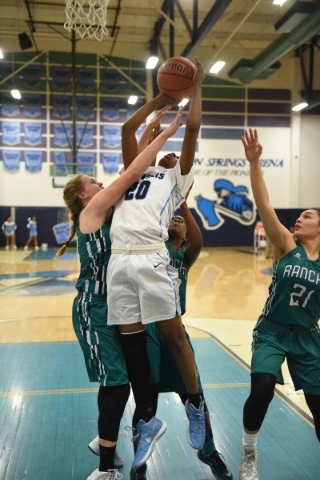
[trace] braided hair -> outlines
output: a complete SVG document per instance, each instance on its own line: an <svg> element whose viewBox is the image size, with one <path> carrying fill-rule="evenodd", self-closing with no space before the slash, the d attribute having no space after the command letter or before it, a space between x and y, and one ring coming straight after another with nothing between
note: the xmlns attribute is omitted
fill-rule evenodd
<svg viewBox="0 0 320 480"><path fill-rule="evenodd" d="M58 251L55 258L62 256L65 252L67 247L75 236L77 222L83 206L79 196L83 189L83 185L82 182L84 175L80 174L73 177L67 182L63 190L63 198L66 205L68 209L71 214L71 220L72 222L69 236L67 240Z"/></svg>

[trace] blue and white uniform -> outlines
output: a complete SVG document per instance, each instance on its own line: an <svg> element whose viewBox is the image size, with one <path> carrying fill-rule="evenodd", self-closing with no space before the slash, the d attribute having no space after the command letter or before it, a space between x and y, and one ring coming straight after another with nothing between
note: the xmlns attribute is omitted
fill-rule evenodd
<svg viewBox="0 0 320 480"><path fill-rule="evenodd" d="M167 230L174 211L180 206L193 182L194 172L193 167L187 175L182 175L179 161L174 168L168 169L158 166L148 168L139 181L132 185L116 205L110 235L112 242L112 253L107 272L108 294L108 324L127 324L141 322L145 324L173 318L180 313L180 306L179 289L180 281L176 270L170 264L170 259L164 242L169 238Z"/></svg>
<svg viewBox="0 0 320 480"><path fill-rule="evenodd" d="M27 228L30 230L29 235L32 236L36 236L37 234L37 223L34 221L30 220L27 225Z"/></svg>
<svg viewBox="0 0 320 480"><path fill-rule="evenodd" d="M7 236L11 236L15 231L17 229L17 225L12 220L11 222L5 221L2 225L2 229L6 237Z"/></svg>

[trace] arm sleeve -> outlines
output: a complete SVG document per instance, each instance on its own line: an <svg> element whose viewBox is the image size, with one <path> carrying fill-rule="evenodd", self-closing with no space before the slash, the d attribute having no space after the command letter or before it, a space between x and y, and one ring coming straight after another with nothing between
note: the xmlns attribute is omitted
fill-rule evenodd
<svg viewBox="0 0 320 480"><path fill-rule="evenodd" d="M177 162L177 163L173 170L174 170L176 179L178 186L178 188L182 196L185 197L185 196L192 184L194 180L194 167L193 165L190 171L187 175L182 175L181 173L180 162Z"/></svg>

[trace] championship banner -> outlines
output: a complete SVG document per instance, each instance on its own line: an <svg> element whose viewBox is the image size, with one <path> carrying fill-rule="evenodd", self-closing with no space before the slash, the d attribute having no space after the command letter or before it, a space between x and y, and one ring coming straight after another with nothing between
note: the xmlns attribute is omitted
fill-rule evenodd
<svg viewBox="0 0 320 480"><path fill-rule="evenodd" d="M13 73L18 67L14 66L16 65L1 63L0 66L1 79L2 81L7 77ZM13 76L4 82L4 85L9 86L14 86L16 82L16 76Z"/></svg>
<svg viewBox="0 0 320 480"><path fill-rule="evenodd" d="M60 67L56 66L52 68L52 83L53 87L60 89L65 89L69 87L71 76L71 69L68 67Z"/></svg>
<svg viewBox="0 0 320 480"><path fill-rule="evenodd" d="M30 65L26 67L25 67L23 71L23 83L29 87L34 88L39 86L41 81L41 65Z"/></svg>
<svg viewBox="0 0 320 480"><path fill-rule="evenodd" d="M120 153L102 153L102 160L104 172L109 173L114 173L118 172L118 169L120 161Z"/></svg>
<svg viewBox="0 0 320 480"><path fill-rule="evenodd" d="M67 118L71 116L71 97L67 95L53 95L52 99L53 103L52 115L55 117L63 119Z"/></svg>
<svg viewBox="0 0 320 480"><path fill-rule="evenodd" d="M69 124L62 125L60 124L54 124L54 144L60 147L70 147L71 143L71 130L72 126Z"/></svg>
<svg viewBox="0 0 320 480"><path fill-rule="evenodd" d="M24 94L23 98L24 100L24 107L23 111L24 115L33 118L40 116L41 112L41 95Z"/></svg>
<svg viewBox="0 0 320 480"><path fill-rule="evenodd" d="M129 76L134 82L141 86L142 86L145 80L145 76L144 72L140 71L132 71ZM131 93L135 92L135 93L139 91L138 87L137 87L132 83L128 80L127 83L127 88Z"/></svg>
<svg viewBox="0 0 320 480"><path fill-rule="evenodd" d="M95 102L95 98L93 97L77 97L77 117L84 120L87 120L94 117Z"/></svg>
<svg viewBox="0 0 320 480"><path fill-rule="evenodd" d="M81 174L92 175L93 175L94 171L94 168L93 164L95 163L95 153L93 152L78 152L77 155L77 163L80 164L84 164L86 165L77 166L77 173ZM90 164L92 165L87 165Z"/></svg>
<svg viewBox="0 0 320 480"><path fill-rule="evenodd" d="M107 70L103 71L102 80L102 87L106 90L112 92L113 92L119 89L120 83L120 77L119 73L115 70L110 69L112 70Z"/></svg>
<svg viewBox="0 0 320 480"><path fill-rule="evenodd" d="M102 118L108 121L113 121L117 120L120 116L120 108L119 101L118 99L106 98L102 98Z"/></svg>
<svg viewBox="0 0 320 480"><path fill-rule="evenodd" d="M108 147L111 148L120 147L121 127L119 126L108 126L104 125L103 128L103 145Z"/></svg>
<svg viewBox="0 0 320 480"><path fill-rule="evenodd" d="M85 67L77 69L77 74L78 86L83 90L90 90L94 88L95 72L96 71L92 68L83 68Z"/></svg>
<svg viewBox="0 0 320 480"><path fill-rule="evenodd" d="M41 151L24 151L24 155L25 165L26 170L32 172L32 173L36 172L41 171L42 167L42 158L43 152Z"/></svg>
<svg viewBox="0 0 320 480"><path fill-rule="evenodd" d="M7 145L15 145L20 143L20 122L7 122L3 121L2 124L2 142Z"/></svg>
<svg viewBox="0 0 320 480"><path fill-rule="evenodd" d="M76 137L77 145L81 147L85 148L89 147L93 145L93 125L77 125L76 128Z"/></svg>
<svg viewBox="0 0 320 480"><path fill-rule="evenodd" d="M19 170L20 166L20 157L21 151L19 150L2 150L2 154L3 164L4 169L10 172L14 172Z"/></svg>
<svg viewBox="0 0 320 480"><path fill-rule="evenodd" d="M56 174L61 174L63 175L68 174L68 169L67 165L63 165L67 163L66 162L65 152L59 151L55 151L54 154L54 169Z"/></svg>
<svg viewBox="0 0 320 480"><path fill-rule="evenodd" d="M1 96L1 114L9 117L13 117L20 114L20 110L19 103L13 98L11 94L6 93L2 93Z"/></svg>
<svg viewBox="0 0 320 480"><path fill-rule="evenodd" d="M24 134L25 132L24 141L25 143L31 146L35 146L41 144L42 140L42 123L24 123Z"/></svg>

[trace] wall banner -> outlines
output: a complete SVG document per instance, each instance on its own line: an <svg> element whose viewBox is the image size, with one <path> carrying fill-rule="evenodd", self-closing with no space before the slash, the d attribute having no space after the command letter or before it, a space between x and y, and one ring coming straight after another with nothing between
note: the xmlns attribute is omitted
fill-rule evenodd
<svg viewBox="0 0 320 480"><path fill-rule="evenodd" d="M55 165L54 168L55 174L64 174L62 175L68 174L68 169L67 165L63 165L67 163L66 162L65 152L61 151L55 151L54 154L54 161Z"/></svg>
<svg viewBox="0 0 320 480"><path fill-rule="evenodd" d="M3 121L2 124L2 142L7 145L15 145L19 143L20 143L20 122L7 122Z"/></svg>
<svg viewBox="0 0 320 480"><path fill-rule="evenodd" d="M62 125L60 124L54 124L54 144L61 147L69 147L71 144L71 130L72 126L69 124Z"/></svg>
<svg viewBox="0 0 320 480"><path fill-rule="evenodd" d="M25 166L26 170L33 173L36 172L41 171L42 167L42 158L43 152L41 151L24 151Z"/></svg>
<svg viewBox="0 0 320 480"><path fill-rule="evenodd" d="M77 166L77 173L82 174L89 175L93 175L94 171L94 167L93 165L95 162L95 153L93 152L78 152L77 155L77 163L80 164L84 164L86 165Z"/></svg>
<svg viewBox="0 0 320 480"><path fill-rule="evenodd" d="M24 94L23 98L24 100L24 105L23 114L27 116L33 118L40 116L41 112L41 95L32 95Z"/></svg>
<svg viewBox="0 0 320 480"><path fill-rule="evenodd" d="M94 117L95 102L95 98L93 97L77 97L76 102L77 100L77 117L84 120L87 120Z"/></svg>
<svg viewBox="0 0 320 480"><path fill-rule="evenodd" d="M113 92L119 89L120 83L120 77L119 73L115 70L110 69L112 70L105 70L103 71L102 80L102 85L104 89L108 91Z"/></svg>
<svg viewBox="0 0 320 480"><path fill-rule="evenodd" d="M24 123L24 133L25 131L24 142L27 144L31 146L35 146L42 143L42 123Z"/></svg>
<svg viewBox="0 0 320 480"><path fill-rule="evenodd" d="M41 81L41 65L30 65L26 67L25 67L23 71L23 81L25 85L29 87L34 88L39 86Z"/></svg>
<svg viewBox="0 0 320 480"><path fill-rule="evenodd" d="M120 161L120 153L102 153L102 160L104 172L109 173L114 173L118 172L118 169Z"/></svg>
<svg viewBox="0 0 320 480"><path fill-rule="evenodd" d="M108 121L113 121L117 120L120 116L120 110L119 101L118 99L106 98L102 98L102 118Z"/></svg>
<svg viewBox="0 0 320 480"><path fill-rule="evenodd" d="M15 172L19 170L20 166L20 157L21 151L19 150L2 150L3 165L4 169L10 172Z"/></svg>
<svg viewBox="0 0 320 480"><path fill-rule="evenodd" d="M65 89L69 87L71 76L71 69L68 67L62 67L55 66L52 70L52 86L58 89Z"/></svg>
<svg viewBox="0 0 320 480"><path fill-rule="evenodd" d="M94 86L95 70L92 68L81 68L77 69L77 74L78 86L83 90L90 90L94 88Z"/></svg>
<svg viewBox="0 0 320 480"><path fill-rule="evenodd" d="M76 137L77 145L81 147L85 148L89 147L93 145L93 125L77 125L76 128Z"/></svg>
<svg viewBox="0 0 320 480"><path fill-rule="evenodd" d="M9 117L13 117L20 114L20 107L18 101L13 98L11 94L6 93L2 93L1 96L1 114Z"/></svg>
<svg viewBox="0 0 320 480"><path fill-rule="evenodd" d="M53 106L52 115L55 117L63 119L67 118L71 116L71 97L66 95L54 95L53 98Z"/></svg>
<svg viewBox="0 0 320 480"><path fill-rule="evenodd" d="M108 147L111 148L119 147L120 145L120 141L121 135L120 126L108 126L104 125L103 128L103 145Z"/></svg>

